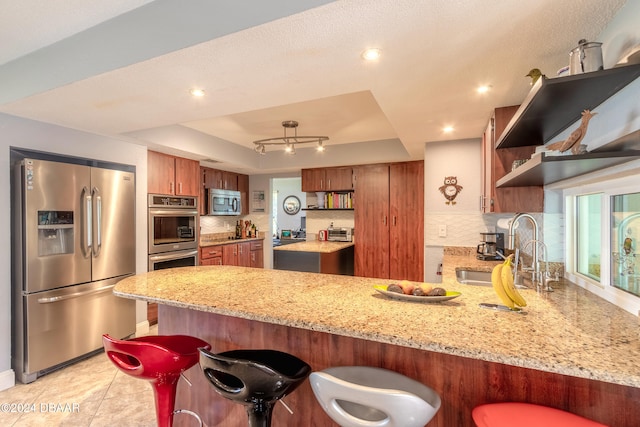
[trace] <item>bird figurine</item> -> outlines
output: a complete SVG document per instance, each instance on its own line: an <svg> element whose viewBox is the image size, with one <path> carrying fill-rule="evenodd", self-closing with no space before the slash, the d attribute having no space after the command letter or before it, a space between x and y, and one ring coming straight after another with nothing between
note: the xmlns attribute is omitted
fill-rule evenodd
<svg viewBox="0 0 640 427"><path fill-rule="evenodd" d="M580 126L570 134L566 140L553 143L545 147L550 150L557 150L563 153L571 148L572 154L578 154L580 151L580 143L586 134L589 121L592 117L599 113L593 113L587 109L582 112L582 117Z"/></svg>
<svg viewBox="0 0 640 427"><path fill-rule="evenodd" d="M456 205L455 198L460 192L463 188L463 187L457 184L457 177L453 176L449 176L444 178L444 185L438 188L439 190L444 196L447 200L444 204L451 205Z"/></svg>
<svg viewBox="0 0 640 427"><path fill-rule="evenodd" d="M532 68L529 72L525 77L530 77L531 79L530 85L534 85L539 78L543 75L540 69L536 68Z"/></svg>

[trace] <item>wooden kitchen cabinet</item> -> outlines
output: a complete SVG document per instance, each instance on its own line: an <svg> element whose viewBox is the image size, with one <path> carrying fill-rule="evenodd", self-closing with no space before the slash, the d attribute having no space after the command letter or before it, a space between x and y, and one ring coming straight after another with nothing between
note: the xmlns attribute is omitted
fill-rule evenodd
<svg viewBox="0 0 640 427"><path fill-rule="evenodd" d="M217 245L215 246L208 246L200 248L200 265L223 265L223 251L221 245Z"/></svg>
<svg viewBox="0 0 640 427"><path fill-rule="evenodd" d="M496 188L496 182L511 171L513 160L529 159L535 151L535 145L496 149L496 142L499 138L518 109L518 106L509 106L495 109L482 138L482 192L480 205L482 213L543 212L543 186L514 187Z"/></svg>
<svg viewBox="0 0 640 427"><path fill-rule="evenodd" d="M223 265L242 266L246 267L251 266L251 242L238 242L240 243L228 244L222 245L223 255Z"/></svg>
<svg viewBox="0 0 640 427"><path fill-rule="evenodd" d="M302 192L341 191L353 190L353 167L347 167L318 168L308 169L302 169L301 174L302 188Z"/></svg>
<svg viewBox="0 0 640 427"><path fill-rule="evenodd" d="M247 241L243 242L208 246L200 248L200 265L227 265L263 268L264 264L263 259L263 241Z"/></svg>
<svg viewBox="0 0 640 427"><path fill-rule="evenodd" d="M354 268L356 276L422 281L424 277L423 246L424 165L422 161L387 164L365 165L355 167L355 198L354 211L355 229L360 230L355 241L355 259Z"/></svg>
<svg viewBox="0 0 640 427"><path fill-rule="evenodd" d="M148 193L167 194L174 195L199 196L199 162L194 160L172 156L162 153L152 151L148 151L148 170L147 181Z"/></svg>
<svg viewBox="0 0 640 427"><path fill-rule="evenodd" d="M229 190L238 191L238 174L233 172L220 170L211 168L205 168L207 175L207 188L211 188Z"/></svg>
<svg viewBox="0 0 640 427"><path fill-rule="evenodd" d="M250 241L250 267L259 268L264 268L264 262L263 241Z"/></svg>
<svg viewBox="0 0 640 427"><path fill-rule="evenodd" d="M389 184L390 216L389 239L390 247L389 254L390 278L423 281L424 279L424 161L419 161L390 164Z"/></svg>

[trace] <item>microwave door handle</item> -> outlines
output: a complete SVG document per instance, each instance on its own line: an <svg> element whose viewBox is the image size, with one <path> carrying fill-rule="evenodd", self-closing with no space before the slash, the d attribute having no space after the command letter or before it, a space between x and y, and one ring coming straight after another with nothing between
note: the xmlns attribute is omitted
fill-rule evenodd
<svg viewBox="0 0 640 427"><path fill-rule="evenodd" d="M95 186L92 191L92 196L95 200L96 208L96 243L93 247L92 250L94 257L98 257L100 253L102 241L101 237L102 223L102 201L99 189Z"/></svg>
<svg viewBox="0 0 640 427"><path fill-rule="evenodd" d="M238 212L238 202L237 198L232 198L232 204L231 202L232 207L232 211L234 212Z"/></svg>
<svg viewBox="0 0 640 427"><path fill-rule="evenodd" d="M83 245L82 249L84 253L85 258L89 257L92 249L92 198L87 187L83 187L82 194L82 198L85 202L84 217L84 227L85 237L82 241Z"/></svg>

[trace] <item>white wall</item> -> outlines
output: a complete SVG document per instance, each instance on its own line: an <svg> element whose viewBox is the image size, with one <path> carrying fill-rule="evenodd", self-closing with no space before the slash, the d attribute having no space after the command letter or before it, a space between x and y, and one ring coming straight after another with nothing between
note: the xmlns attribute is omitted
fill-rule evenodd
<svg viewBox="0 0 640 427"><path fill-rule="evenodd" d="M136 247L136 268L139 273L147 270L147 233L146 228L147 159L146 148L122 140L83 132L6 115L0 114L0 187L0 205L5 207L0 210L0 228L10 231L10 146L84 158L134 165L136 169ZM11 367L11 253L10 240L7 232L7 238L0 243L0 390L10 387L15 383ZM146 311L139 306L137 320L146 319Z"/></svg>

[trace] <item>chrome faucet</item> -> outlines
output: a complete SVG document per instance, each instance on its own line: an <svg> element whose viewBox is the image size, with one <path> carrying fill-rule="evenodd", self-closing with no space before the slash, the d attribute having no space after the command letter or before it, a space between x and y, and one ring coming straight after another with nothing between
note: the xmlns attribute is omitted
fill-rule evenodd
<svg viewBox="0 0 640 427"><path fill-rule="evenodd" d="M531 271L533 283L539 290L541 286L544 291L552 291L548 283L555 280L550 275L548 269L548 263L546 259L546 247L544 243L539 240L539 227L535 218L531 215L527 213L517 213L511 220L509 224L509 232L508 236L507 249L511 250L515 250L515 229L518 223L521 218L526 218L531 222L533 230L533 239L524 244L522 249L532 242L532 264L531 268L522 267L522 271ZM542 245L545 259L544 258L546 269L544 275L540 272L540 261L538 255L539 245ZM517 268L519 261L519 251L516 250L516 276L517 274Z"/></svg>

